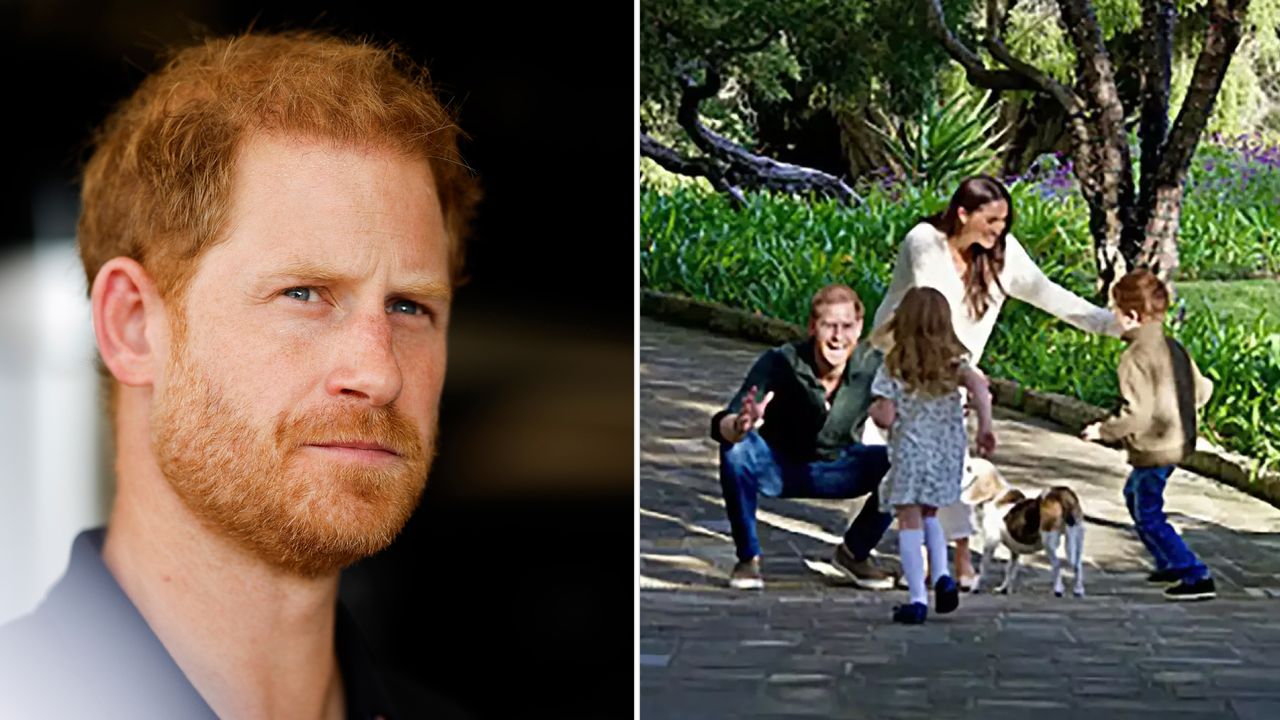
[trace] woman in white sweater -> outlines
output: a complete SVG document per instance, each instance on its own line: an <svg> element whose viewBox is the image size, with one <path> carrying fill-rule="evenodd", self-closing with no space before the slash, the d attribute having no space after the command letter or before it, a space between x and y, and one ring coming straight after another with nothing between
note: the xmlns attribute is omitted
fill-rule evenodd
<svg viewBox="0 0 1280 720"><path fill-rule="evenodd" d="M1011 297L1028 302L1083 330L1119 337L1121 331L1111 311L1094 305L1048 279L1010 232L1015 220L1009 191L999 181L985 174L964 179L955 192L946 210L918 223L902 242L889 288L874 317L875 330L886 323L908 289L919 286L932 287L944 294L950 305L955 333L971 354L971 364L978 365L1005 299ZM962 586L969 586L974 576L967 540L974 531L973 510L962 502L939 509L938 517L949 540L956 541L956 576ZM869 423L864 441L875 441L876 429Z"/></svg>

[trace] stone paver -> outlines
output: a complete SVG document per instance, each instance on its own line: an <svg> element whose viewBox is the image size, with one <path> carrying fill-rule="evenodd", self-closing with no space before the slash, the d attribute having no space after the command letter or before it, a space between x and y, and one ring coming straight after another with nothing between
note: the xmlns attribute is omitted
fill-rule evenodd
<svg viewBox="0 0 1280 720"><path fill-rule="evenodd" d="M1054 484L1068 484L1081 495L1089 522L1085 547L1086 599L1051 597L1045 557L1025 561L1017 596L965 595L956 614L932 617L925 627L900 627L888 622L889 609L906 594L862 592L843 583L826 561L860 502L762 499L758 518L767 586L763 592L730 592L724 583L735 558L717 482L715 444L706 436L710 417L725 402L763 347L643 318L641 326L640 678L642 716L660 718L801 717L901 718L1006 717L1260 718L1280 717L1280 533L1280 510L1219 483L1178 469L1170 481L1165 503L1173 523L1216 574L1220 599L1209 603L1169 604L1143 579L1151 566L1129 523L1121 492L1127 469L1121 452L1080 441L1050 423L998 410L999 449L994 460L1012 484L1032 491ZM877 550L892 563L897 544L892 528Z"/></svg>

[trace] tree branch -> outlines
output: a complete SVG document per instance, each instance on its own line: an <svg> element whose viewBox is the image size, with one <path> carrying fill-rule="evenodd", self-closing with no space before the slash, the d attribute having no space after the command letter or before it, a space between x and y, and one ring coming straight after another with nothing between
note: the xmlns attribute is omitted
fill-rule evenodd
<svg viewBox="0 0 1280 720"><path fill-rule="evenodd" d="M746 201L741 189L726 179L724 169L714 162L705 158L685 158L672 149L667 147L647 134L642 132L640 139L641 156L650 158L659 165L670 172L690 177L705 177L717 191L726 194L736 207L741 207Z"/></svg>
<svg viewBox="0 0 1280 720"><path fill-rule="evenodd" d="M1202 50L1197 59L1186 97L1163 149L1159 173L1160 183L1178 182L1189 165L1193 152L1212 112L1215 101L1235 51L1242 37L1250 0L1211 0L1209 11L1209 25Z"/></svg>
<svg viewBox="0 0 1280 720"><path fill-rule="evenodd" d="M683 89L676 120L689 136L697 148L714 161L728 165L719 176L729 187L760 187L787 192L801 192L814 191L826 196L835 197L846 203L860 203L862 199L841 179L817 170L778 161L751 153L737 144L715 133L700 122L698 108L702 101L716 95L722 82L717 66L709 66L703 83L699 84L688 76L682 77ZM710 180L716 181L709 175L704 175Z"/></svg>
<svg viewBox="0 0 1280 720"><path fill-rule="evenodd" d="M687 158L648 135L642 132L640 139L640 149L642 157L647 157L655 161L658 165L671 172L690 177L710 177L723 174L723 170L715 163L705 158Z"/></svg>
<svg viewBox="0 0 1280 720"><path fill-rule="evenodd" d="M940 0L921 0L925 4L927 24L930 32L937 38L949 55L965 69L967 81L973 86L999 91L1024 90L1036 91L1043 89L1023 74L1011 71L989 70L977 55L961 42L947 27L943 10Z"/></svg>
<svg viewBox="0 0 1280 720"><path fill-rule="evenodd" d="M695 127L701 128L701 124L698 118L698 108L703 101L712 98L718 93L721 86L721 78L717 66L711 65L706 70L704 81L700 86L688 75L681 76L682 88L682 95L677 111L677 122L688 131L695 143L705 152L710 153L709 149L705 147L699 142L701 133L689 129Z"/></svg>
<svg viewBox="0 0 1280 720"><path fill-rule="evenodd" d="M1039 69L1014 57L1004 44L999 29L1004 22L998 9L998 0L987 0L987 32L984 45L992 56L1008 67L1014 72L1033 82L1037 89L1048 95L1058 102L1068 114L1078 111L1079 101L1070 90Z"/></svg>

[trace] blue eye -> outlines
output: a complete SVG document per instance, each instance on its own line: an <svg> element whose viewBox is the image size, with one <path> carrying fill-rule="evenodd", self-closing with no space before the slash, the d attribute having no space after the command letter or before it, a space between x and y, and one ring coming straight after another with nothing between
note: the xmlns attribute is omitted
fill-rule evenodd
<svg viewBox="0 0 1280 720"><path fill-rule="evenodd" d="M314 294L313 290L308 287L294 287L284 290L281 294L303 302L309 302Z"/></svg>
<svg viewBox="0 0 1280 720"><path fill-rule="evenodd" d="M414 315L421 314L425 314L426 311L424 307L415 302L407 300L398 300L392 302L388 307L388 313L400 313Z"/></svg>

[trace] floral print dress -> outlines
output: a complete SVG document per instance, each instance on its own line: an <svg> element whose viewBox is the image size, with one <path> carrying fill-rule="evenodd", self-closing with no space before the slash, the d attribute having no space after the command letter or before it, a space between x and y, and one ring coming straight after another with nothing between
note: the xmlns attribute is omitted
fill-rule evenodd
<svg viewBox="0 0 1280 720"><path fill-rule="evenodd" d="M959 501L968 442L960 387L940 395L925 395L907 390L901 380L889 374L883 363L872 382L872 395L894 400L896 407L896 416L888 437L888 455L891 466L879 488L880 507L917 504L943 507Z"/></svg>

